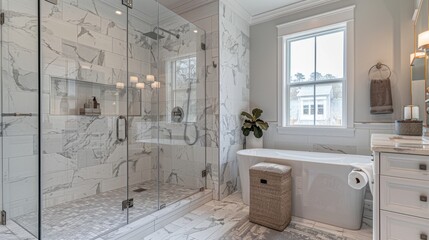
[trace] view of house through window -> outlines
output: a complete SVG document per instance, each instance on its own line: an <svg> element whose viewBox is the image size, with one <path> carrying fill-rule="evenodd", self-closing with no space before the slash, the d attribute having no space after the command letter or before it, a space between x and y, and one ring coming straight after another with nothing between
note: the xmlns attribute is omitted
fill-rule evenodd
<svg viewBox="0 0 429 240"><path fill-rule="evenodd" d="M286 95L287 106L286 113L288 118L287 125L310 125L333 126L342 126L344 122L343 119L343 90L345 78L345 28L337 28L291 38L286 37L284 42L286 50L285 61L287 70L286 73L286 86L287 90Z"/></svg>

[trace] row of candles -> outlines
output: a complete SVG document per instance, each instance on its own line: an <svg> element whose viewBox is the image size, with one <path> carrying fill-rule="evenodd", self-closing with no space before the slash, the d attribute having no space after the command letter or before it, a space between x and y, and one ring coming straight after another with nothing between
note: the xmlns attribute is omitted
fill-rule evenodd
<svg viewBox="0 0 429 240"><path fill-rule="evenodd" d="M155 76L153 75L146 75L146 81L151 82L150 86L151 86L152 89L159 89L161 85L159 81L155 81ZM130 76L130 82L136 84L136 88L140 89L144 89L145 87L145 83L141 82L139 82L139 78L136 76ZM124 89L125 85L125 83L119 82L116 83L116 88L119 89Z"/></svg>

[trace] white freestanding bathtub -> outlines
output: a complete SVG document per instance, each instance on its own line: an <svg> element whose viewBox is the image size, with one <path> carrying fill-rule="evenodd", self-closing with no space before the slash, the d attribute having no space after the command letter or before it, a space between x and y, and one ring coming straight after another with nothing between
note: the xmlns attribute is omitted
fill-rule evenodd
<svg viewBox="0 0 429 240"><path fill-rule="evenodd" d="M365 188L360 190L356 190L348 186L347 176L354 168L349 164L356 163L371 163L371 156L366 156L311 152L282 150L266 149L248 149L237 152L241 185L243 198L244 203L249 204L249 190L250 186L249 177L249 168L255 164L261 162L268 162L292 166L292 214L295 216L320 222L348 229L360 229L363 212Z"/></svg>

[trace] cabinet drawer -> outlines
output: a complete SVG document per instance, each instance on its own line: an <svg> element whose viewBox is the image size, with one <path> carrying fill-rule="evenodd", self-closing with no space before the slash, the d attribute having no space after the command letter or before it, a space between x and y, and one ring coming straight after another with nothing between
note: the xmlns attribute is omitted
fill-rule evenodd
<svg viewBox="0 0 429 240"><path fill-rule="evenodd" d="M380 161L381 170L381 175L410 178L414 179L427 180L429 181L429 156L402 154L382 153Z"/></svg>
<svg viewBox="0 0 429 240"><path fill-rule="evenodd" d="M429 220L390 212L385 211L381 211L381 224L380 239L385 240L422 240L429 239Z"/></svg>
<svg viewBox="0 0 429 240"><path fill-rule="evenodd" d="M381 176L380 181L380 208L383 210L387 210L400 213L416 216L429 219L429 182L425 181Z"/></svg>

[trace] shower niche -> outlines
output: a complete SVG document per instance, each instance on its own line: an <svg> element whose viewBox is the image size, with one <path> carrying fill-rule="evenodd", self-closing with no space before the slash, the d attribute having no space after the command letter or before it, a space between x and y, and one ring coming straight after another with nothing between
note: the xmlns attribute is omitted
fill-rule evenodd
<svg viewBox="0 0 429 240"><path fill-rule="evenodd" d="M128 115L135 116L141 116L141 103L142 89L136 88L138 87L129 86L127 91L123 83L111 84L97 83L78 80L52 77L51 79L50 100L50 114L55 115L85 115L89 116L100 115L108 116L119 115L123 115L127 114L127 109L120 106L126 106L128 102ZM94 96L98 104L97 112L96 110L89 112L85 110L85 106L89 104L92 105Z"/></svg>

